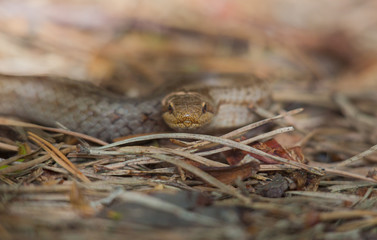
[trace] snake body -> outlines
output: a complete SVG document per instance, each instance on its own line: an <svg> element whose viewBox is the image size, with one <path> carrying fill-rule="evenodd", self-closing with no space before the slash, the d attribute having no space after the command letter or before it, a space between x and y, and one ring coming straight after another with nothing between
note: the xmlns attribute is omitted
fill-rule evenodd
<svg viewBox="0 0 377 240"><path fill-rule="evenodd" d="M14 116L45 125L54 126L59 123L71 130L83 133L106 140L128 135L152 132L162 132L169 131L167 125L178 131L212 131L217 129L234 128L253 121L253 114L250 108L255 104L267 104L269 96L268 85L258 79L251 81L247 81L242 84L223 84L200 86L189 86L167 95L157 94L149 97L133 99L121 97L91 84L62 78L50 77L28 77L0 75L0 115Z"/></svg>

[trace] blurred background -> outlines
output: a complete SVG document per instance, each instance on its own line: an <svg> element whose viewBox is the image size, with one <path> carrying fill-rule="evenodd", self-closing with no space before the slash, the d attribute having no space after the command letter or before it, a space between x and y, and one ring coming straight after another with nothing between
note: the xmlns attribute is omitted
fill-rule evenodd
<svg viewBox="0 0 377 240"><path fill-rule="evenodd" d="M42 74L59 75L81 80L89 80L108 88L130 96L137 96L167 81L179 81L183 78L193 78L210 74L253 74L270 79L279 83L286 81L308 86L312 89L350 92L376 91L377 87L377 53L377 1L340 0L330 1L268 0L264 1L220 0L199 1L171 0L144 1L124 0L95 1L89 0L74 0L56 1L38 0L22 1L0 0L0 73L29 75Z"/></svg>
<svg viewBox="0 0 377 240"><path fill-rule="evenodd" d="M267 197L253 199L253 203L263 203L242 217L246 224L230 228L220 222L219 232L224 231L229 238L219 237L207 228L197 232L200 239L230 239L250 239L250 235L259 235L254 239L274 239L275 235L282 239L376 239L376 207L377 155L376 151L377 134L377 1L373 0L244 0L40 0L17 1L11 0L0 0L0 73L24 75L55 75L91 82L127 96L136 97L171 84L179 86L184 81L222 75L233 77L255 75L273 83L275 101L268 113L273 115L292 109L304 107L303 113L287 117L277 124L293 126L296 131L280 135L275 138L283 147L296 147L298 159L304 159L308 165L326 168L327 174L320 179L303 171L297 172L282 168L249 181L246 186L242 181L235 182L242 192L254 192L254 185L275 174L280 178L267 188L282 195L287 189L292 190L310 190L310 195L271 200ZM128 190L146 191L163 189L172 181L171 188L181 188L165 170L153 172L155 164L148 168L123 165L112 165L101 159L79 165L95 182L99 188L86 188L67 185L72 179L50 162L40 166L39 162L24 171L16 171L13 176L0 175L3 193L0 204L0 238L5 240L9 232L21 233L19 239L43 236L47 239L74 236L79 232L84 235L83 239L108 239L107 233L115 232L114 239L124 238L125 234L148 234L150 239L190 239L190 228L178 229L175 235L160 235L171 227L151 230L132 221L132 225L119 225L122 214L118 215L116 207L113 215L106 216L114 221L97 221L102 216L89 218L87 197L92 203L119 190L111 186L119 185ZM145 183L129 182L129 176L141 176L133 169L145 171ZM215 210L217 219L238 219L232 212ZM348 166L342 165L343 161L368 150L370 155L362 157ZM153 215L142 205L147 226L152 220L161 221L160 215ZM21 144L1 137L2 142L11 143L16 152ZM140 211L132 203L129 208L119 209L125 213L131 209L140 216ZM371 231L363 238L358 235L365 226ZM200 198L184 196L184 206L187 200L200 202ZM233 234L240 232L249 236L242 238ZM321 183L317 197L312 189L316 189ZM373 182L362 186L360 180ZM158 181L146 184L154 176ZM39 195L48 190L45 199ZM233 205L230 200L224 207ZM31 234L40 231L40 236ZM327 230L329 238L324 237ZM41 184L43 188L34 188ZM202 191L211 191L204 187Z"/></svg>

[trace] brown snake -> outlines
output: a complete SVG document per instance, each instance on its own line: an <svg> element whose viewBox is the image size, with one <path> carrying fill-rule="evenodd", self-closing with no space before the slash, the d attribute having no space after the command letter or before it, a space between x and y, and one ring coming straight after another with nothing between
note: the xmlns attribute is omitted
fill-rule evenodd
<svg viewBox="0 0 377 240"><path fill-rule="evenodd" d="M254 79L237 83L230 81L226 83L195 86L188 86L165 96L161 95L135 99L121 97L88 83L53 77L25 77L0 75L0 115L15 116L27 120L55 127L59 123L71 130L87 134L105 140L110 140L118 137L143 133L168 131L167 126L179 131L198 131L202 132L239 127L255 120L250 109L255 104L263 105L267 103L270 95L268 83L259 79Z"/></svg>

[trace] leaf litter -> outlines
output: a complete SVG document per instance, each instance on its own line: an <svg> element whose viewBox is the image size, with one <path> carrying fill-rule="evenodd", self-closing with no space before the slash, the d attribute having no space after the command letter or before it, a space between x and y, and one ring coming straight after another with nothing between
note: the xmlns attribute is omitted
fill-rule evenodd
<svg viewBox="0 0 377 240"><path fill-rule="evenodd" d="M36 22L32 15L1 15L0 54L1 71L24 74L23 66L35 72L43 72L76 78L102 80L103 86L132 96L138 88L141 94L150 86L181 80L179 76L208 76L207 72L236 77L240 75L259 74L275 82L272 108L255 110L265 119L221 136L190 134L154 134L130 137L111 144L66 129L45 127L22 121L1 117L0 156L0 239L70 237L77 239L102 238L116 239L122 237L154 239L315 239L376 239L377 192L376 147L377 138L376 87L377 62L374 31L375 7L373 1L365 1L357 9L352 1L333 3L318 1L308 4L295 1L253 1L250 5L243 1L193 2L164 0L165 4L150 2L146 5L123 0L124 8L108 7L107 3L90 3L91 7L69 8L69 12L47 1L49 11L54 10L55 18L44 18L46 11L41 4L32 6L42 15ZM25 9L22 4L5 1L0 5L5 9ZM265 132L254 132L253 128L267 126ZM33 22L33 32L21 24ZM119 84L120 79L130 79L127 84ZM67 6L74 6L75 2L67 1ZM321 12L322 20L314 13Z"/></svg>

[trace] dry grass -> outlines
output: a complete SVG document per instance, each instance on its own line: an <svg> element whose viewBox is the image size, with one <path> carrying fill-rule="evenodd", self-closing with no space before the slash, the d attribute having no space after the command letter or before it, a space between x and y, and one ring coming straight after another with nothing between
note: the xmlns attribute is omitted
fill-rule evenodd
<svg viewBox="0 0 377 240"><path fill-rule="evenodd" d="M255 111L265 119L221 136L170 133L135 136L110 144L97 139L67 130L51 128L2 117L0 121L0 239L36 238L115 239L122 237L154 239L273 239L277 236L281 239L373 239L377 237L377 177L376 172L377 113L376 109L377 65L375 1L337 1L233 1L110 1L96 2L85 0L60 3L31 1L27 3L4 1L0 2L0 71L5 73L28 74L54 74L92 81L130 96L147 94L162 86L220 74L234 77L255 74L274 83L273 106ZM251 133L254 128L266 126L263 133ZM282 146L276 147L271 139L278 141Z"/></svg>

